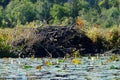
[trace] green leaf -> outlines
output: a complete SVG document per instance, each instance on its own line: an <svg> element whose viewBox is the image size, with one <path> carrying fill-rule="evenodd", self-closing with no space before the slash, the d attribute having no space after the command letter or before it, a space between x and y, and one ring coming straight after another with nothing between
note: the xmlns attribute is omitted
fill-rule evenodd
<svg viewBox="0 0 120 80"><path fill-rule="evenodd" d="M27 69L33 68L33 66L26 65L22 68Z"/></svg>
<svg viewBox="0 0 120 80"><path fill-rule="evenodd" d="M116 69L118 68L113 65L112 66L111 64L110 69Z"/></svg>

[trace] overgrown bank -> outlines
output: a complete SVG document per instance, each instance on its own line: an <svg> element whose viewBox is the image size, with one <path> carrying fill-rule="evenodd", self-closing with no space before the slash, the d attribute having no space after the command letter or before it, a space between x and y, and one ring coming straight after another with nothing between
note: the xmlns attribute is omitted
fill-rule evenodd
<svg viewBox="0 0 120 80"><path fill-rule="evenodd" d="M3 29L0 29L0 51L0 57L18 57L19 55L19 54L23 55L27 57L33 55L37 56L38 57L52 56L55 57L62 57L68 54L72 55L73 53L77 52L82 55L88 54L103 53L109 50L112 50L111 54L112 53L120 53L120 28L115 26L116 27L108 28L101 28L95 27L79 30L79 28L80 26L71 27L73 26L64 27L58 26L60 27L51 27L41 29L43 28L38 28L22 27L24 26L20 27L18 27L11 29L7 28Z"/></svg>

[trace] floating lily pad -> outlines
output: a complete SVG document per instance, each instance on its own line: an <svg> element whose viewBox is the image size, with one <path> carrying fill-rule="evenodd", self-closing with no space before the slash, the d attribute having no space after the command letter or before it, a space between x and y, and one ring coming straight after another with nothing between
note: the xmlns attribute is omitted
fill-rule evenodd
<svg viewBox="0 0 120 80"><path fill-rule="evenodd" d="M33 68L33 66L26 65L22 67L24 68L22 69L28 69Z"/></svg>

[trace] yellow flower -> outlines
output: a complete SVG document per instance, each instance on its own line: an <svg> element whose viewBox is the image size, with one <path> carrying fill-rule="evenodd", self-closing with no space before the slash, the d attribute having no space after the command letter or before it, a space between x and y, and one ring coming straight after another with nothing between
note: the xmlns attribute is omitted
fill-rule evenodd
<svg viewBox="0 0 120 80"><path fill-rule="evenodd" d="M107 59L106 62L109 63L111 62L111 59Z"/></svg>
<svg viewBox="0 0 120 80"><path fill-rule="evenodd" d="M47 61L44 63L48 66L51 66L52 64L52 62L48 61Z"/></svg>
<svg viewBox="0 0 120 80"><path fill-rule="evenodd" d="M81 61L78 59L74 59L71 61L75 64L81 64Z"/></svg>
<svg viewBox="0 0 120 80"><path fill-rule="evenodd" d="M118 61L119 59L117 55L113 55L111 58L112 61Z"/></svg>

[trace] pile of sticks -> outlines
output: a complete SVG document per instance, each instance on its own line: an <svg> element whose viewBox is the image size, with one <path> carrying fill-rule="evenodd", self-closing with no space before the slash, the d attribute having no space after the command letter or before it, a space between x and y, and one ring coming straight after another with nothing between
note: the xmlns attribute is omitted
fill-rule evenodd
<svg viewBox="0 0 120 80"><path fill-rule="evenodd" d="M34 29L35 31L32 36L32 39L30 40L22 39L20 43L20 40L19 41L15 41L13 44L14 47L17 47L22 45L23 46L22 53L23 51L24 55L33 55L33 54L37 57L44 57L48 56L53 57L63 57L67 54L71 54L70 55L74 52L78 50L79 50L81 55L89 54L89 53L93 54L95 52L95 48L93 43L91 39L90 39L85 35L83 31L78 30L73 26L49 26L48 28L38 29L39 28ZM22 44L20 45L18 44Z"/></svg>

